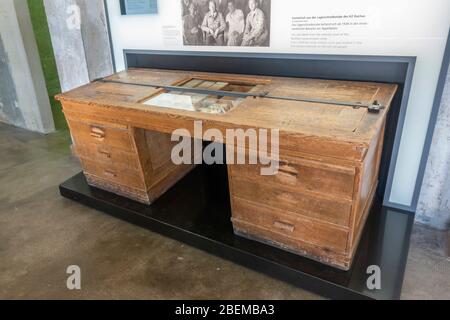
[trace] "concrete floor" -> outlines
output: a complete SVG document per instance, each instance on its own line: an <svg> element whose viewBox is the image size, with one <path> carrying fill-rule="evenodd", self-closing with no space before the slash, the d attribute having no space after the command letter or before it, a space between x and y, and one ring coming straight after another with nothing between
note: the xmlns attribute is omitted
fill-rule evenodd
<svg viewBox="0 0 450 320"><path fill-rule="evenodd" d="M318 296L182 244L178 242L124 222L61 197L58 192L58 184L80 171L79 163L71 154L69 146L70 139L67 133L61 132L45 136L0 124L0 298L5 299L321 299ZM447 234L416 225L414 229L404 284L402 299L450 299L450 263L446 246ZM66 270L69 265L79 265L82 271L82 291L69 291L66 287Z"/></svg>

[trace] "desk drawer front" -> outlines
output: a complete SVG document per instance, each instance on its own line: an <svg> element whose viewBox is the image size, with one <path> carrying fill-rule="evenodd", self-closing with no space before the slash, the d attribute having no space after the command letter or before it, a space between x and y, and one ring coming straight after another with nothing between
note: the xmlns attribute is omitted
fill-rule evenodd
<svg viewBox="0 0 450 320"><path fill-rule="evenodd" d="M278 173L276 175L266 176L261 176L261 168L269 166L253 165L230 165L229 167L233 176L243 176L263 184L276 184L280 186L289 186L300 190L304 190L319 193L325 195L333 195L337 197L342 197L351 200L353 196L355 173L355 169L350 167L341 167L298 158L294 159L281 159Z"/></svg>
<svg viewBox="0 0 450 320"><path fill-rule="evenodd" d="M105 145L126 151L132 152L136 148L134 148L130 131L126 126L114 125L115 124L99 123L95 122L89 123L71 119L68 119L69 124L72 135L75 141L76 145L82 145L88 143L100 145Z"/></svg>
<svg viewBox="0 0 450 320"><path fill-rule="evenodd" d="M352 205L351 200L341 200L337 198L333 198L319 197L303 192L284 186L284 187L268 183L260 183L256 180L251 181L245 178L243 179L238 176L232 176L231 186L232 195L247 200L252 201L291 212L303 216L313 218L324 221L343 226L348 226Z"/></svg>
<svg viewBox="0 0 450 320"><path fill-rule="evenodd" d="M233 223L236 229L240 231L258 238L268 240L290 248L299 251L303 250L302 243L311 244L326 250L332 251L338 253L345 253L347 246L348 231L329 225L318 223L307 218L303 218L297 215L288 213L279 209L262 206L260 204L237 198L233 198Z"/></svg>
<svg viewBox="0 0 450 320"><path fill-rule="evenodd" d="M74 149L77 155L81 158L94 161L100 163L107 165L120 165L127 168L132 168L139 171L139 162L138 155L135 153L127 152L120 149L114 148L107 145L91 143L87 143L85 144L80 144L75 146Z"/></svg>
<svg viewBox="0 0 450 320"><path fill-rule="evenodd" d="M133 169L134 168L124 169L122 166L113 164L109 165L85 159L81 159L84 171L90 174L111 182L111 183L115 183L132 188L145 189L145 184L141 176L138 171Z"/></svg>

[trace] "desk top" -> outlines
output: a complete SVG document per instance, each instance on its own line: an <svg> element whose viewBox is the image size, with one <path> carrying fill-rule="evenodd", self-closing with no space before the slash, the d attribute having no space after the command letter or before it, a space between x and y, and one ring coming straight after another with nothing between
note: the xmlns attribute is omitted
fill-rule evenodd
<svg viewBox="0 0 450 320"><path fill-rule="evenodd" d="M258 76L146 69L130 69L105 78L106 81L125 82L129 84L97 81L60 95L56 98L63 102L64 112L91 113L95 111L96 116L103 114L109 119L131 125L169 133L178 128L189 128L194 120L202 120L205 128L217 128L221 130L227 128L263 128L280 130L280 149L283 137L303 137L309 143L316 139L352 144L352 150L369 145L382 126L397 88L395 84L314 79ZM378 113L369 113L366 108L357 108L335 104L299 101L258 97L245 97L238 106L223 114L215 114L159 107L142 103L166 90L132 84L158 84L162 86L172 86L188 82L193 79L229 82L250 83L254 85L248 93L255 94L268 93L273 96L307 99L319 99L366 104L371 104L376 101L385 108ZM356 155L350 155L351 159L360 158Z"/></svg>

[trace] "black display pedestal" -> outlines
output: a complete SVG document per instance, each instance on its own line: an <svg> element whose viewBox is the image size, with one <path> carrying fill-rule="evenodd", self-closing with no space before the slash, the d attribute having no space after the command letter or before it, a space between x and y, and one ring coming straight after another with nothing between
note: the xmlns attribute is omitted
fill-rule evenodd
<svg viewBox="0 0 450 320"><path fill-rule="evenodd" d="M377 202L373 207L361 240L353 266L350 271L342 271L270 246L234 235L230 219L231 215L227 182L226 166L199 166L150 206L144 205L108 192L88 186L84 176L81 172L59 186L62 196L130 222L258 271L329 298L340 299L398 299L400 295L409 247L410 236L414 218L412 214L380 206ZM369 290L367 286L368 273L367 268L372 265L380 266L381 272L381 289Z"/></svg>

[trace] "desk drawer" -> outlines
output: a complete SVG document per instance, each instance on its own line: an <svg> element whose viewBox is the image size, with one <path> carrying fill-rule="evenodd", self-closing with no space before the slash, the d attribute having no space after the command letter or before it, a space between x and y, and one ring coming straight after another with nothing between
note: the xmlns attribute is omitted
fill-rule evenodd
<svg viewBox="0 0 450 320"><path fill-rule="evenodd" d="M114 148L108 145L91 143L87 143L85 144L79 144L74 146L74 150L78 157L85 159L90 160L107 165L119 165L123 166L127 168L132 168L136 170L140 170L138 155L135 153L124 151L120 149Z"/></svg>
<svg viewBox="0 0 450 320"><path fill-rule="evenodd" d="M111 182L112 183L116 183L130 188L145 189L145 185L144 181L139 172L133 168L126 169L122 166L115 164L109 165L81 158L82 165L85 172Z"/></svg>
<svg viewBox="0 0 450 320"><path fill-rule="evenodd" d="M351 213L352 205L351 200L319 196L292 188L288 185L282 186L276 184L262 183L256 179L252 180L234 175L232 178L231 185L232 195L240 198L284 210L304 216L347 227L349 224L349 218Z"/></svg>
<svg viewBox="0 0 450 320"><path fill-rule="evenodd" d="M101 122L86 122L68 118L69 126L76 145L93 144L110 146L119 149L130 152L134 152L135 150L130 131L127 126L112 124Z"/></svg>
<svg viewBox="0 0 450 320"><path fill-rule="evenodd" d="M331 195L352 200L354 187L355 173L355 168L339 166L300 158L285 158L280 160L280 166L277 175L265 176L261 175L261 168L267 168L269 165L229 165L231 176L240 176L245 177L262 184L270 185L275 184L281 186L289 186L300 190L304 190L319 193L326 196Z"/></svg>
<svg viewBox="0 0 450 320"><path fill-rule="evenodd" d="M237 231L247 234L259 239L264 239L270 241L297 251L301 251L306 250L304 246L315 245L323 250L332 251L341 254L346 253L348 235L348 231L342 228L334 227L331 225L324 224L283 211L276 208L268 207L252 202L237 198L233 198L233 225Z"/></svg>

